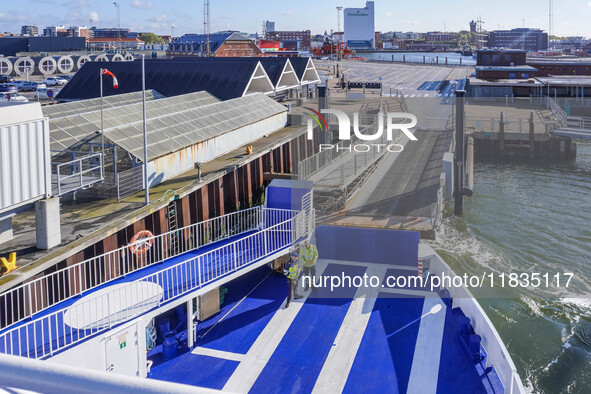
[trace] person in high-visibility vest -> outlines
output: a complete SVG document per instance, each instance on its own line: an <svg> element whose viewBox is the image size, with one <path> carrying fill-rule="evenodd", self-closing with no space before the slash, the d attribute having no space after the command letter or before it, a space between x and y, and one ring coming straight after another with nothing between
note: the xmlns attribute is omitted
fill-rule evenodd
<svg viewBox="0 0 591 394"><path fill-rule="evenodd" d="M292 252L289 261L285 265L285 269L284 273L287 278L288 286L288 294L285 308L289 307L290 302L292 298L292 292L294 299L299 299L303 297L297 293L298 279L302 271L301 266L298 260L298 255L296 251Z"/></svg>
<svg viewBox="0 0 591 394"><path fill-rule="evenodd" d="M314 280L316 273L316 262L318 258L318 252L316 246L311 244L309 240L305 240L304 246L300 251L300 256L303 263L303 274L311 279L306 281L304 291L307 291L311 282L312 288L315 292Z"/></svg>

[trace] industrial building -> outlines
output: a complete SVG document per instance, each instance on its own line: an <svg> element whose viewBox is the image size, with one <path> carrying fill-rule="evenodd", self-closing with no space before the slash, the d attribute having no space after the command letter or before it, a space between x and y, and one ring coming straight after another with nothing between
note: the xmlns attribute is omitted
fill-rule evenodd
<svg viewBox="0 0 591 394"><path fill-rule="evenodd" d="M206 91L222 101L256 93L261 93L270 95L302 88L306 90L309 85L319 83L319 77L313 64L309 58L294 61L293 69L297 75L297 84L293 79L287 84L290 78L285 72L291 71L292 63L288 66L285 59L277 58L220 58L188 57L168 60L146 60L146 88L155 90L166 97L201 91ZM99 69L105 65L94 62L86 64L61 91L56 98L60 101L71 101L98 97ZM109 68L119 79L119 86L116 90L112 86L104 85L104 96L141 91L141 62L119 62L109 64ZM277 74L276 63L281 71L274 85L269 77L270 73Z"/></svg>
<svg viewBox="0 0 591 394"><path fill-rule="evenodd" d="M166 98L157 98L157 93L150 92L151 99L146 104L148 179L151 187L194 167L197 162L205 163L240 146L247 144L274 132L286 125L287 108L264 95L258 94L241 97L222 102L206 92L198 92ZM139 94L128 94L129 103L122 103L117 95L112 98L119 99L118 105L103 110L104 130L104 142L107 149L105 164L105 182L98 187L102 193L114 189L107 195L120 197L128 192L134 192L143 188L142 165L144 161L144 146L142 138L142 102L134 102ZM63 150L63 157L69 160L72 152L91 152L102 150L101 121L100 109L95 106L96 99L91 104L84 100L66 104L69 113L77 106L77 112L65 116L59 104L55 111L48 109L52 150Z"/></svg>
<svg viewBox="0 0 591 394"><path fill-rule="evenodd" d="M492 48L520 49L534 52L548 50L548 34L540 29L520 28L515 29L507 30L497 30L489 32L487 47Z"/></svg>
<svg viewBox="0 0 591 394"><path fill-rule="evenodd" d="M365 8L344 8L344 38L347 46L353 49L375 49L375 18L374 1L367 1Z"/></svg>
<svg viewBox="0 0 591 394"><path fill-rule="evenodd" d="M9 56L14 56L20 52L52 52L75 51L82 51L86 50L86 39L83 37L4 37L0 39L0 55Z"/></svg>

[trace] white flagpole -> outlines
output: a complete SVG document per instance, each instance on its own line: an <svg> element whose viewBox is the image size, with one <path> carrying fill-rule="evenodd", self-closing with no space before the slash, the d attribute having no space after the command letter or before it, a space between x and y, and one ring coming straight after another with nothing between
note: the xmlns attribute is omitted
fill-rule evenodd
<svg viewBox="0 0 591 394"><path fill-rule="evenodd" d="M146 115L145 84L145 54L142 54L142 92L143 114L143 132L144 154L144 169L145 191L145 202L147 206L149 203L149 192L148 169L147 167L148 163L147 142L146 119Z"/></svg>
<svg viewBox="0 0 591 394"><path fill-rule="evenodd" d="M103 112L103 70L101 67L99 71L100 87L100 103L101 131L101 135L102 157L102 162L103 172L104 174L105 160L105 144L104 135Z"/></svg>

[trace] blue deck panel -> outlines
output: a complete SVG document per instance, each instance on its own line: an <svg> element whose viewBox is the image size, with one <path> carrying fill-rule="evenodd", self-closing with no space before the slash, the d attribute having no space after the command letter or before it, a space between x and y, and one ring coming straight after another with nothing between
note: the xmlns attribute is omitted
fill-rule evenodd
<svg viewBox="0 0 591 394"><path fill-rule="evenodd" d="M424 298L378 298L375 304L344 389L344 393L379 392L406 393L419 327L418 322L407 327L396 333L394 332L420 317L423 309ZM390 294L380 293L380 297L389 297Z"/></svg>
<svg viewBox="0 0 591 394"><path fill-rule="evenodd" d="M479 375L474 363L470 360L460 342L457 333L459 329L459 318L464 315L457 309L447 308L441 353L437 392L444 394L453 394L458 392L457 384L461 384L462 391L468 393L492 393L483 385L486 378ZM496 376L492 375L493 381Z"/></svg>
<svg viewBox="0 0 591 394"><path fill-rule="evenodd" d="M252 231L210 244L167 260L162 263L154 264L97 287L82 294L83 297L107 287L119 284L133 282L165 270L172 266L205 254L213 250L249 236L258 239L258 243L249 244L246 249L236 254L239 264L246 264L243 268L253 264L265 257L264 252L260 246L264 244L265 239L269 249L285 250L289 247L290 243L276 241L274 234L284 230L263 233ZM25 330L25 325L31 321L26 320L4 330L0 334L20 326L22 328L11 333L12 340L7 344L7 348L16 347L20 341L23 356L33 356L35 352L34 343L44 343L45 354L51 349L61 348L68 344L81 338L88 338L99 333L88 330L74 329L64 324L61 313L48 319L38 320L34 325L35 329ZM228 248L220 259L216 259L211 254L202 259L204 269L200 276L204 285L210 273L226 272L222 277L229 275L234 272L232 268L235 253L233 248ZM173 297L190 289L197 290L198 282L198 277L186 277L180 284L175 286L169 276L162 276L163 293L167 297ZM82 298L74 297L55 305L35 315L35 320L67 308ZM0 349L4 349L4 338L0 338ZM42 354L42 346L37 346L37 353ZM50 345L50 332L52 340ZM32 340L37 336L37 341Z"/></svg>
<svg viewBox="0 0 591 394"><path fill-rule="evenodd" d="M151 370L150 378L165 381L221 390L239 364L237 361L223 359L202 355L195 355L187 352L161 364Z"/></svg>
<svg viewBox="0 0 591 394"><path fill-rule="evenodd" d="M223 307L217 315L199 325L195 345L227 352L246 354L276 312L281 306L286 296L287 286L285 278L269 271L268 267L261 267L228 284L227 298ZM249 293L248 297L242 300L242 298ZM259 285L253 290L253 285Z"/></svg>
<svg viewBox="0 0 591 394"><path fill-rule="evenodd" d="M325 288L320 288L314 296L307 299L263 370L252 387L251 392L311 392L320 373L355 294L357 288L341 288L337 291L333 292ZM340 275L343 271L347 276L363 275L367 267L333 264L329 264L322 275Z"/></svg>

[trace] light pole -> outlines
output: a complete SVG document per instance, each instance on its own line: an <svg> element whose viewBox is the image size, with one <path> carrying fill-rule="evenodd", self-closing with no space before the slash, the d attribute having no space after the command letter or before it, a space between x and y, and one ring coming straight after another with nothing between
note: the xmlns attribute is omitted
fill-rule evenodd
<svg viewBox="0 0 591 394"><path fill-rule="evenodd" d="M171 25L171 39L175 38L174 37L174 33L175 25L173 25L175 24Z"/></svg>
<svg viewBox="0 0 591 394"><path fill-rule="evenodd" d="M117 2L113 2L113 4L117 9L117 38L119 46L119 48L117 49L121 50L121 41L120 32L121 34L120 27L120 6Z"/></svg>
<svg viewBox="0 0 591 394"><path fill-rule="evenodd" d="M142 128L143 132L144 156L144 169L145 191L145 204L148 205L149 203L149 191L148 168L148 160L147 137L146 110L146 100L145 95L146 91L145 74L145 54L142 54L142 109L143 117Z"/></svg>
<svg viewBox="0 0 591 394"><path fill-rule="evenodd" d="M343 8L342 6L338 6L336 7L337 11L337 61L341 60L340 61L340 69L341 75L342 73L342 57L340 45L340 37L339 37L341 29L340 28L340 15L341 11Z"/></svg>
<svg viewBox="0 0 591 394"><path fill-rule="evenodd" d="M102 160L103 168L102 170L104 174L105 160L105 145L104 132L103 109L103 68L100 68L99 73L99 78L100 84L99 82L100 92L100 117L101 139L101 146Z"/></svg>

